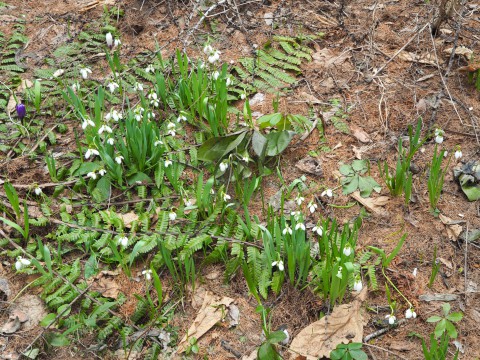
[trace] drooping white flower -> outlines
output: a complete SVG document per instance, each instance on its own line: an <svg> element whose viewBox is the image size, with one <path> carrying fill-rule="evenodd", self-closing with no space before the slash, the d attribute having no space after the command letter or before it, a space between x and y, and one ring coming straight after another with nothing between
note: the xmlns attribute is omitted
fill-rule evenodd
<svg viewBox="0 0 480 360"><path fill-rule="evenodd" d="M106 35L106 40L107 46L111 48L113 45L113 37L111 33L109 31Z"/></svg>
<svg viewBox="0 0 480 360"><path fill-rule="evenodd" d="M112 138L108 138L107 141L108 144L113 146L114 144L114 139Z"/></svg>
<svg viewBox="0 0 480 360"><path fill-rule="evenodd" d="M410 308L406 310L405 314L405 318L408 319L412 318L416 318L417 314L416 313L413 309L414 308Z"/></svg>
<svg viewBox="0 0 480 360"><path fill-rule="evenodd" d="M121 247L126 247L128 245L128 241L129 241L128 237L124 236L122 236L118 238L117 243L117 244L123 246Z"/></svg>
<svg viewBox="0 0 480 360"><path fill-rule="evenodd" d="M89 126L95 127L95 123L88 117L86 117L82 123L82 129L84 130Z"/></svg>
<svg viewBox="0 0 480 360"><path fill-rule="evenodd" d="M150 119L154 119L155 118L155 114L151 111L150 111L148 112L147 113L147 117L150 121ZM175 136L175 134L172 135Z"/></svg>
<svg viewBox="0 0 480 360"><path fill-rule="evenodd" d="M212 74L212 78L215 80L217 80L219 78L220 74L218 71L214 71Z"/></svg>
<svg viewBox="0 0 480 360"><path fill-rule="evenodd" d="M157 140L154 142L154 146L157 147L159 145L163 145L163 142L161 140Z"/></svg>
<svg viewBox="0 0 480 360"><path fill-rule="evenodd" d="M280 260L272 262L272 267L277 267L279 271L284 271L284 264L282 260Z"/></svg>
<svg viewBox="0 0 480 360"><path fill-rule="evenodd" d="M359 279L354 282L353 289L354 291L359 292L363 289L363 284L361 280Z"/></svg>
<svg viewBox="0 0 480 360"><path fill-rule="evenodd" d="M443 143L444 139L443 136L436 136L435 138L435 142L439 144Z"/></svg>
<svg viewBox="0 0 480 360"><path fill-rule="evenodd" d="M114 41L114 47L119 47L117 46L121 45L121 40L118 38L117 37Z"/></svg>
<svg viewBox="0 0 480 360"><path fill-rule="evenodd" d="M117 164L121 164L124 159L124 157L120 155L119 155L115 157L115 162L116 160Z"/></svg>
<svg viewBox="0 0 480 360"><path fill-rule="evenodd" d="M102 134L104 131L108 133L112 133L112 128L105 124L101 126L98 131L98 134Z"/></svg>
<svg viewBox="0 0 480 360"><path fill-rule="evenodd" d="M175 212L171 212L170 211L169 216L170 221L175 221L176 217L177 219L177 214Z"/></svg>
<svg viewBox="0 0 480 360"><path fill-rule="evenodd" d="M300 195L297 195L296 199L295 200L295 201L299 206L304 202L305 198Z"/></svg>
<svg viewBox="0 0 480 360"><path fill-rule="evenodd" d="M86 177L87 175L87 177L93 179L94 181L97 177L97 174L93 171L88 173L87 173Z"/></svg>
<svg viewBox="0 0 480 360"><path fill-rule="evenodd" d="M322 198L323 197L326 196L330 198L333 197L333 193L332 189L327 189L321 193Z"/></svg>
<svg viewBox="0 0 480 360"><path fill-rule="evenodd" d="M412 274L415 278L417 275L418 269L416 268L415 267L412 273Z"/></svg>
<svg viewBox="0 0 480 360"><path fill-rule="evenodd" d="M204 46L203 50L204 54L208 55L212 53L214 50L212 46L207 44L207 45Z"/></svg>
<svg viewBox="0 0 480 360"><path fill-rule="evenodd" d="M155 92L151 91L148 96L148 97L150 100L150 104L154 106L154 107L158 107L159 105L158 95Z"/></svg>
<svg viewBox="0 0 480 360"><path fill-rule="evenodd" d="M350 245L351 244L346 244L343 250L343 254L348 257L349 256L352 254L352 249Z"/></svg>
<svg viewBox="0 0 480 360"><path fill-rule="evenodd" d="M75 94L80 88L80 84L77 82L75 82L75 83L71 85L71 88L74 92Z"/></svg>
<svg viewBox="0 0 480 360"><path fill-rule="evenodd" d="M112 119L116 122L117 122L123 118L123 114L115 109L111 109L110 112L105 115L105 121L108 122Z"/></svg>
<svg viewBox="0 0 480 360"><path fill-rule="evenodd" d="M311 201L308 205L308 206L310 213L314 213L318 207L319 206L315 203L314 203Z"/></svg>
<svg viewBox="0 0 480 360"><path fill-rule="evenodd" d="M250 160L248 153L245 153L242 157L242 161L246 162L247 164Z"/></svg>
<svg viewBox="0 0 480 360"><path fill-rule="evenodd" d="M461 158L462 158L463 155L461 150L456 150L454 155L456 160L457 160Z"/></svg>
<svg viewBox="0 0 480 360"><path fill-rule="evenodd" d="M246 98L246 94L244 93L243 92L240 96L241 100L245 100Z"/></svg>
<svg viewBox="0 0 480 360"><path fill-rule="evenodd" d="M165 160L164 164L165 168L167 168L173 164L174 163L170 160L169 159Z"/></svg>
<svg viewBox="0 0 480 360"><path fill-rule="evenodd" d="M92 72L90 68L85 67L81 67L79 71L83 79L87 79L89 74L93 73Z"/></svg>
<svg viewBox="0 0 480 360"><path fill-rule="evenodd" d="M139 91L143 91L144 89L143 84L138 82L136 84L135 82L134 89L134 90Z"/></svg>
<svg viewBox="0 0 480 360"><path fill-rule="evenodd" d="M146 280L149 281L152 279L152 270L148 269L142 271L142 275L144 275Z"/></svg>
<svg viewBox="0 0 480 360"><path fill-rule="evenodd" d="M145 110L143 107L139 106L137 106L134 110L134 116L135 118L138 122L142 120L143 116L143 114Z"/></svg>
<svg viewBox="0 0 480 360"><path fill-rule="evenodd" d="M226 202L231 199L231 196L225 193L224 192L223 197L224 202Z"/></svg>
<svg viewBox="0 0 480 360"><path fill-rule="evenodd" d="M41 188L37 186L37 187L34 188L34 193L38 196L40 196L43 192Z"/></svg>
<svg viewBox="0 0 480 360"><path fill-rule="evenodd" d="M17 271L21 270L26 267L30 265L31 263L31 261L22 257L18 256L20 257L17 257L17 261L15 263L15 267Z"/></svg>
<svg viewBox="0 0 480 360"><path fill-rule="evenodd" d="M441 144L444 140L444 131L441 129L437 128L436 130L435 128L435 142L439 144Z"/></svg>
<svg viewBox="0 0 480 360"><path fill-rule="evenodd" d="M118 87L119 89L119 84L115 82L111 82L107 84L107 86L109 89L112 94Z"/></svg>
<svg viewBox="0 0 480 360"><path fill-rule="evenodd" d="M312 229L312 231L317 233L320 236L324 235L323 234L323 230L322 226L317 226L319 225L315 226Z"/></svg>
<svg viewBox="0 0 480 360"><path fill-rule="evenodd" d="M227 161L223 161L219 164L219 168L221 172L225 172L228 168L228 163Z"/></svg>
<svg viewBox="0 0 480 360"><path fill-rule="evenodd" d="M155 72L155 68L154 68L153 64L149 64L145 70L145 72L149 73L152 72L152 73Z"/></svg>
<svg viewBox="0 0 480 360"><path fill-rule="evenodd" d="M339 268L336 275L339 279L342 279L343 276L342 271L342 266L339 266Z"/></svg>
<svg viewBox="0 0 480 360"><path fill-rule="evenodd" d="M226 85L227 87L231 85L232 81L230 77L227 77L226 81Z"/></svg>
<svg viewBox="0 0 480 360"><path fill-rule="evenodd" d="M146 280L149 281L152 279L152 270L148 269L143 271L142 270L142 275L144 275Z"/></svg>
<svg viewBox="0 0 480 360"><path fill-rule="evenodd" d="M177 119L177 122L186 121L187 121L187 118L182 114L180 114Z"/></svg>
<svg viewBox="0 0 480 360"><path fill-rule="evenodd" d="M220 51L216 50L212 51L208 57L208 61L213 64L213 63L217 62L220 58Z"/></svg>
<svg viewBox="0 0 480 360"><path fill-rule="evenodd" d="M291 235L293 234L293 232L289 225L287 224L285 224L285 227L282 232L283 235L286 235L287 233Z"/></svg>
<svg viewBox="0 0 480 360"><path fill-rule="evenodd" d="M95 149L89 149L91 148L87 149L86 153L85 154L85 159L89 159L90 157L94 158L92 157L97 156L99 155L99 151Z"/></svg>
<svg viewBox="0 0 480 360"><path fill-rule="evenodd" d="M389 324L392 325L395 323L396 317L392 314L388 314L390 315L386 315L385 317L388 321Z"/></svg>
<svg viewBox="0 0 480 360"><path fill-rule="evenodd" d="M300 229L304 231L305 231L306 227L305 229L305 224L300 222L301 223L297 223L295 227L295 230L299 230Z"/></svg>
<svg viewBox="0 0 480 360"><path fill-rule="evenodd" d="M103 176L108 172L104 169L100 169L99 171L99 175L102 176Z"/></svg>

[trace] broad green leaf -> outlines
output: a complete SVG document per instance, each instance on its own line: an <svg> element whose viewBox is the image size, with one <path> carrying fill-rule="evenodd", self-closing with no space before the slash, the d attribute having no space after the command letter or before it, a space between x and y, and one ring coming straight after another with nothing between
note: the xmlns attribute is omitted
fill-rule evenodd
<svg viewBox="0 0 480 360"><path fill-rule="evenodd" d="M21 354L24 356L32 360L37 358L39 354L39 350L38 348L35 348L28 350Z"/></svg>
<svg viewBox="0 0 480 360"><path fill-rule="evenodd" d="M454 325L450 322L445 320L445 325L447 333L449 336L449 337L454 339L457 338L458 334L456 329Z"/></svg>
<svg viewBox="0 0 480 360"><path fill-rule="evenodd" d="M360 195L365 198L370 196L373 190L374 190L378 193L381 189L380 185L371 177L369 176L364 177L360 176L359 179L359 185Z"/></svg>
<svg viewBox="0 0 480 360"><path fill-rule="evenodd" d="M254 131L254 132L252 136L252 147L255 153L260 159L264 159L267 143L268 142L267 138L257 131Z"/></svg>
<svg viewBox="0 0 480 360"><path fill-rule="evenodd" d="M110 192L111 184L109 179L107 176L103 176L97 183L95 188L92 192L92 195L97 202L102 202L106 200L110 196Z"/></svg>
<svg viewBox="0 0 480 360"><path fill-rule="evenodd" d="M221 137L214 137L206 141L202 144L198 150L198 159L205 161L216 161L221 159L236 148L242 142L246 135L248 131L242 131L242 132Z"/></svg>
<svg viewBox="0 0 480 360"><path fill-rule="evenodd" d="M343 194L346 195L350 194L356 191L358 187L359 183L359 176L357 175L355 175L349 183L343 185L342 188Z"/></svg>
<svg viewBox="0 0 480 360"><path fill-rule="evenodd" d="M343 359L344 356L347 351L345 348L342 348L338 349L338 348L332 351L331 350L330 356L331 360L339 360Z"/></svg>
<svg viewBox="0 0 480 360"><path fill-rule="evenodd" d="M434 331L436 339L437 338L438 338L445 332L447 321L444 319L443 319L439 322L438 322L436 326Z"/></svg>
<svg viewBox="0 0 480 360"><path fill-rule="evenodd" d="M261 360L273 360L277 359L278 356L276 352L273 348L271 344L267 342L264 342L259 348L257 354L258 359Z"/></svg>
<svg viewBox="0 0 480 360"><path fill-rule="evenodd" d="M98 163L92 162L85 162L80 165L80 166L74 173L73 175L78 176L86 175L87 173L97 171L101 169L102 167L102 165Z"/></svg>
<svg viewBox="0 0 480 360"><path fill-rule="evenodd" d="M271 332L268 337L268 341L273 344L279 343L280 342L286 339L286 335L283 330L278 330L280 331Z"/></svg>
<svg viewBox="0 0 480 360"><path fill-rule="evenodd" d="M50 313L44 317L40 322L40 326L45 327L49 326L56 317L58 315L54 313Z"/></svg>
<svg viewBox="0 0 480 360"><path fill-rule="evenodd" d="M342 164L339 168L340 173L345 176L353 175L354 172L352 166L348 164Z"/></svg>
<svg viewBox="0 0 480 360"><path fill-rule="evenodd" d="M356 349L352 349L354 350L350 350L350 354L353 359L356 360L368 360L368 357L364 351Z"/></svg>
<svg viewBox="0 0 480 360"><path fill-rule="evenodd" d="M426 321L430 323L438 322L443 319L441 318L443 317L437 316L432 316L430 317L426 320Z"/></svg>
<svg viewBox="0 0 480 360"><path fill-rule="evenodd" d="M266 135L267 141L268 141L267 146L266 155L271 157L276 156L283 152L287 147L295 134L295 132L286 130L287 131L282 131L272 132Z"/></svg>
<svg viewBox="0 0 480 360"><path fill-rule="evenodd" d="M98 264L95 256L92 254L86 262L85 264L84 271L84 275L85 279L88 279L93 276L97 274L99 269L98 268Z"/></svg>
<svg viewBox="0 0 480 360"><path fill-rule="evenodd" d="M135 184L136 182L140 182L148 184L151 184L152 182L151 178L149 176L142 172L139 172L128 178L128 181L127 181L129 185Z"/></svg>
<svg viewBox="0 0 480 360"><path fill-rule="evenodd" d="M362 173L366 172L368 169L368 164L366 160L355 160L353 161L352 162L352 167L354 171Z"/></svg>
<svg viewBox="0 0 480 360"><path fill-rule="evenodd" d="M272 113L274 114L269 114L262 116L261 117L257 119L257 123L261 129L271 126L274 126L278 124L282 118L283 117L282 113Z"/></svg>
<svg viewBox="0 0 480 360"><path fill-rule="evenodd" d="M459 312L455 312L446 316L446 320L447 319L451 321L456 322L460 321L463 317L463 314Z"/></svg>
<svg viewBox="0 0 480 360"><path fill-rule="evenodd" d="M70 342L63 334L59 333L49 332L44 335L45 340L46 338L47 343L51 345L52 346L59 347L66 346L70 344Z"/></svg>

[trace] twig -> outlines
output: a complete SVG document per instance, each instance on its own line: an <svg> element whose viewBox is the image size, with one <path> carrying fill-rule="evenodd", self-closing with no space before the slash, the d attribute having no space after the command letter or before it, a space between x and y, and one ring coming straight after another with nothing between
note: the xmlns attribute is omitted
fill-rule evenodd
<svg viewBox="0 0 480 360"><path fill-rule="evenodd" d="M372 79L385 69L385 67L401 53L418 35L430 25L430 23L426 23L420 30L416 31L416 32L398 51L382 66L371 76Z"/></svg>
<svg viewBox="0 0 480 360"><path fill-rule="evenodd" d="M240 353L232 347L228 341L222 340L221 339L221 344L222 348L223 348L237 358L241 358L242 356L242 354Z"/></svg>
<svg viewBox="0 0 480 360"><path fill-rule="evenodd" d="M72 180L64 182L54 183L50 183L36 184L36 187L41 188L54 187L64 185L70 185L75 183L79 180L77 178L76 180ZM14 188L21 189L31 189L33 185L17 184L11 184ZM0 180L0 185L2 185L5 181L1 179Z"/></svg>
<svg viewBox="0 0 480 360"><path fill-rule="evenodd" d="M404 360L408 360L408 359L398 354L387 349L383 348L382 347L370 344L364 342L363 345L367 345L366 346L381 350L388 353L398 357L399 358Z"/></svg>
<svg viewBox="0 0 480 360"><path fill-rule="evenodd" d="M372 339L382 335L391 330L392 329L396 328L401 325L405 323L406 323L406 319L402 319L397 322L396 326L389 326L381 329L364 337L363 342L365 343Z"/></svg>
<svg viewBox="0 0 480 360"><path fill-rule="evenodd" d="M468 259L468 244L469 240L468 238L469 226L469 222L467 222L465 236L465 245L464 264L464 283L465 301L466 305L468 305L468 301L467 294L468 294L467 287L468 286L467 279Z"/></svg>

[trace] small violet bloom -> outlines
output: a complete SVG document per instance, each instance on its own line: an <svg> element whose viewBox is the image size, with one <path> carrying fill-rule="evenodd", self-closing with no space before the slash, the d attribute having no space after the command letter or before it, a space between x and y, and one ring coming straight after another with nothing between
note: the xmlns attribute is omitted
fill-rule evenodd
<svg viewBox="0 0 480 360"><path fill-rule="evenodd" d="M20 120L24 120L23 119L26 115L26 108L24 104L20 103L18 104L17 104L15 108L16 108L17 115Z"/></svg>

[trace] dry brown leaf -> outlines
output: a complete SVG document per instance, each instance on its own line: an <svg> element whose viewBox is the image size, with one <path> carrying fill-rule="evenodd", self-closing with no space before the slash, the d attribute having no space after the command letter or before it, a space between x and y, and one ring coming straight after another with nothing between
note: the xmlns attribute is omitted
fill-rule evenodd
<svg viewBox="0 0 480 360"><path fill-rule="evenodd" d="M371 140L368 134L362 129L354 124L351 124L350 127L352 134L356 139L363 143L367 143L372 141Z"/></svg>
<svg viewBox="0 0 480 360"><path fill-rule="evenodd" d="M349 195L357 201L367 208L367 210L377 215L382 216L387 216L388 212L384 209L382 207L386 205L390 200L390 198L386 196L381 196L374 198L365 198L361 197L360 192L357 191Z"/></svg>
<svg viewBox="0 0 480 360"><path fill-rule="evenodd" d="M322 167L322 163L320 159L317 159L310 156L308 156L296 162L295 167L296 167L303 172L309 173L314 175L321 176L323 175Z"/></svg>
<svg viewBox="0 0 480 360"><path fill-rule="evenodd" d="M10 296L11 292L9 286L8 280L5 278L0 278L0 300L3 301L7 301ZM4 272L3 271L1 268L0 271Z"/></svg>
<svg viewBox="0 0 480 360"><path fill-rule="evenodd" d="M455 55L463 55L467 61L470 60L473 54L473 51L470 49L464 46L459 46L455 48ZM444 49L443 53L450 56L453 50L453 47L448 48Z"/></svg>
<svg viewBox="0 0 480 360"><path fill-rule="evenodd" d="M326 316L302 329L298 335L293 340L289 348L296 354L304 355L308 360L312 360L320 358L324 356L328 358L330 353L339 343L362 342L363 334L363 318L360 310L367 293L366 287L351 303L336 306L331 314Z"/></svg>
<svg viewBox="0 0 480 360"><path fill-rule="evenodd" d="M205 294L202 307L193 323L187 331L188 337L185 335L180 342L178 346L177 353L179 354L185 351L188 346L188 338L195 337L197 340L213 327L216 323L222 320L226 313L225 308L229 306L234 300L228 297L220 297L207 290Z"/></svg>
<svg viewBox="0 0 480 360"><path fill-rule="evenodd" d="M7 320L9 321L5 323L0 330L0 333L7 334L12 334L16 332L20 327L21 326L21 322L19 321L18 317L16 317L12 319Z"/></svg>
<svg viewBox="0 0 480 360"><path fill-rule="evenodd" d="M398 56L398 58L403 59L401 60L412 62L416 62L422 64L431 65L435 66L436 65L435 58L432 54L429 54L419 55L405 51L402 51Z"/></svg>
<svg viewBox="0 0 480 360"><path fill-rule="evenodd" d="M450 218L442 214L438 214L441 221L446 227L447 235L449 239L453 241L457 241L458 238L463 230L463 227L458 224L464 222L463 220L457 221L453 220Z"/></svg>
<svg viewBox="0 0 480 360"><path fill-rule="evenodd" d="M131 228L133 222L138 220L138 218L139 218L137 214L133 212L127 212L129 213L122 214L118 214L119 217L123 220L125 227L130 228Z"/></svg>
<svg viewBox="0 0 480 360"><path fill-rule="evenodd" d="M17 308L13 308L10 312L9 317L9 319L13 320L16 318L21 322L19 323L23 323L29 320L28 315L24 312L21 310Z"/></svg>
<svg viewBox="0 0 480 360"><path fill-rule="evenodd" d="M323 48L315 52L312 57L315 63L321 66L319 67L329 68L333 66L340 66L350 57L349 52L345 52L338 54L335 53L331 50L327 48Z"/></svg>
<svg viewBox="0 0 480 360"><path fill-rule="evenodd" d="M105 297L117 299L118 295L120 291L120 287L119 286L113 277L108 277L101 273L91 280L95 282L94 283L91 288L93 291L97 291Z"/></svg>
<svg viewBox="0 0 480 360"><path fill-rule="evenodd" d="M205 278L209 280L213 280L217 279L220 275L220 272L216 270L215 270L211 272L209 272L209 273L205 275Z"/></svg>
<svg viewBox="0 0 480 360"><path fill-rule="evenodd" d="M32 329L38 326L39 322L47 315L47 311L44 303L42 299L35 295L26 295L19 298L16 302L14 306L11 310L12 311L15 309L20 309L25 315L27 319L22 326L22 331L27 331Z"/></svg>
<svg viewBox="0 0 480 360"><path fill-rule="evenodd" d="M257 358L257 349L256 349L253 351L248 355L244 355L241 359L242 360L256 360Z"/></svg>

